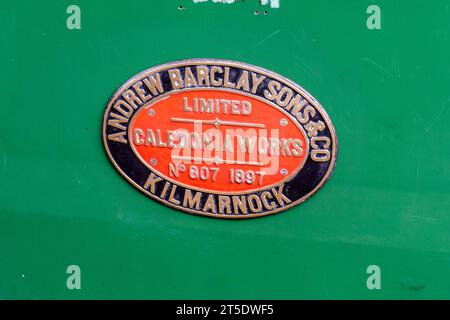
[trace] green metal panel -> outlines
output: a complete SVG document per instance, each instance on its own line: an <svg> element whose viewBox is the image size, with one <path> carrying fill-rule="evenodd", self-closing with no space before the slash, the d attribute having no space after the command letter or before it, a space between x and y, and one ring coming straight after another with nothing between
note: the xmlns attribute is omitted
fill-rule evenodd
<svg viewBox="0 0 450 320"><path fill-rule="evenodd" d="M306 1L282 0L279 9L271 9L249 0L229 4L195 3L186 0L142 1L1 1L0 6L1 123L0 128L0 298L402 298L450 298L450 245L449 86L450 81L449 2L445 0L427 1ZM253 220L231 221L194 216L169 209L138 192L115 171L104 152L101 137L102 114L110 95L129 77L149 67L169 61L202 57L243 61L275 71L300 84L320 101L334 122L339 140L339 159L333 176L323 189L305 203L280 214ZM75 2L81 9L81 30L66 29L66 7ZM368 30L366 8L375 2L382 11L382 30ZM81 290L66 289L66 267L75 264L81 267ZM366 283L368 265L380 265L382 290L368 290ZM255 15L255 10L270 12Z"/></svg>

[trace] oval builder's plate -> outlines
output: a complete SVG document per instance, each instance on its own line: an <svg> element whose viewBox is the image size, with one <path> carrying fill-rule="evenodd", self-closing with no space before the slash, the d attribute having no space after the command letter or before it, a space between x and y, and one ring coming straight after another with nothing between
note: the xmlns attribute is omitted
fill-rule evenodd
<svg viewBox="0 0 450 320"><path fill-rule="evenodd" d="M334 167L337 153L337 142L334 129L328 116L319 103L302 88L279 75L261 68L238 62L210 59L195 59L170 63L149 69L131 78L110 99L105 112L103 126L103 138L106 151L117 170L132 184L147 195L169 206L196 214L225 218L245 218L262 216L284 210L305 200L320 188L330 175Z"/></svg>

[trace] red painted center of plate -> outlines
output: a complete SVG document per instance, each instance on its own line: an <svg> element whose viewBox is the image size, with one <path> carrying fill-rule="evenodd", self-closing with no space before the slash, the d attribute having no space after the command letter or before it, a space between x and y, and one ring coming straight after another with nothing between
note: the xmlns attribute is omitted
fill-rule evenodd
<svg viewBox="0 0 450 320"><path fill-rule="evenodd" d="M178 92L161 98L157 101L140 109L133 118L129 130L129 140L135 153L143 163L162 177L185 187L219 193L235 194L251 192L276 185L296 174L304 164L309 148L304 132L291 116L277 107L250 96L227 91L202 89Z"/></svg>

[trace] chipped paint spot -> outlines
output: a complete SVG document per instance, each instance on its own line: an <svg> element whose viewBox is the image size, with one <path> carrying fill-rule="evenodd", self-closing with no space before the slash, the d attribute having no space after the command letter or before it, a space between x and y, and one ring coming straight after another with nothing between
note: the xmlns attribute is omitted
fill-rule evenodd
<svg viewBox="0 0 450 320"><path fill-rule="evenodd" d="M212 2L217 3L231 4L236 2L236 0L212 0ZM194 4L195 3L207 2L209 0L193 0Z"/></svg>
<svg viewBox="0 0 450 320"><path fill-rule="evenodd" d="M261 5L268 5L270 1L270 7L273 8L279 8L280 6L280 0L261 0Z"/></svg>
<svg viewBox="0 0 450 320"><path fill-rule="evenodd" d="M261 5L268 5L270 2L270 7L273 8L279 8L280 6L280 0L260 0ZM232 4L238 2L238 0L211 0L213 3ZM208 2L209 0L191 0L195 3L201 3Z"/></svg>

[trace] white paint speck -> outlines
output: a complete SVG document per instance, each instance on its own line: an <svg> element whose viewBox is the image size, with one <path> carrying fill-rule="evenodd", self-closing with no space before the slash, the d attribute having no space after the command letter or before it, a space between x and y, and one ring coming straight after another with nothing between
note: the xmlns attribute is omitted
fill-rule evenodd
<svg viewBox="0 0 450 320"><path fill-rule="evenodd" d="M280 6L280 1L278 0L271 0L271 8L279 8Z"/></svg>
<svg viewBox="0 0 450 320"><path fill-rule="evenodd" d="M280 6L280 0L261 0L261 5L268 5L270 1L270 7L273 8L279 8Z"/></svg>
<svg viewBox="0 0 450 320"><path fill-rule="evenodd" d="M261 4L264 5L270 4L269 3L269 1L271 2L270 3L272 8L279 8L279 0L267 0L261 0ZM210 0L214 3L231 4L236 3L237 0ZM199 3L208 2L208 0L191 0L195 3Z"/></svg>

